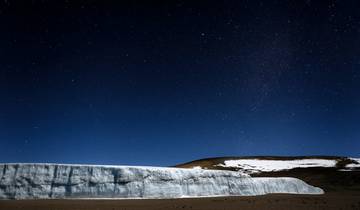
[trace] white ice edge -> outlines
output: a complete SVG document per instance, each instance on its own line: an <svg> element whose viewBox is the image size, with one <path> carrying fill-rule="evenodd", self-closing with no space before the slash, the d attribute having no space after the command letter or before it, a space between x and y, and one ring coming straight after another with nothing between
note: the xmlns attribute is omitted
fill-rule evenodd
<svg viewBox="0 0 360 210"><path fill-rule="evenodd" d="M261 196L271 194L282 194L287 195L287 194L291 195L295 195L300 193L294 193L288 192L290 193L271 193L256 195L221 195L201 196L185 196L169 198L141 198L137 197L127 198L110 198L112 197L106 198L90 198L92 197L86 198L64 198L60 200L162 200L167 199L171 200L176 199L198 198L217 198L240 197L250 197ZM322 195L325 193L323 192L322 193L310 194L307 195ZM281 178L283 177L278 177Z"/></svg>
<svg viewBox="0 0 360 210"><path fill-rule="evenodd" d="M69 163L43 163L39 162L35 163L13 162L10 162L6 163L0 163L0 165L31 165L50 166L54 165L63 166L74 166L79 167L83 166L88 167L95 167L114 168L130 168L128 167L135 168L161 168L159 169L166 168L173 168L177 169L176 167L172 167L154 166L147 166L135 165L137 166L131 165L117 165L91 164L81 164L73 163L75 164ZM188 168L183 168L186 169Z"/></svg>

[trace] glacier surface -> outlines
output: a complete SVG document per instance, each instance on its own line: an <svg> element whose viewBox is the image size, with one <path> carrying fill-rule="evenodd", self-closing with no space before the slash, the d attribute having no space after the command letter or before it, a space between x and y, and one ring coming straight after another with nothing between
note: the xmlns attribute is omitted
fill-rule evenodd
<svg viewBox="0 0 360 210"><path fill-rule="evenodd" d="M67 199L80 198L176 198L186 197L217 196L260 195L271 193L321 194L324 190L309 185L299 179L287 177L273 178L253 178L248 175L238 172L227 171L154 167L120 166L73 165L57 164L0 164L0 199L55 199L63 198Z"/></svg>

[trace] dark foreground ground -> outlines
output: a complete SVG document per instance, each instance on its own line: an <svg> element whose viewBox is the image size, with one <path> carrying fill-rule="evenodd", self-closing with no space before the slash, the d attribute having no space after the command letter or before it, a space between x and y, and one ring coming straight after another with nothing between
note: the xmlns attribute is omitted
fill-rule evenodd
<svg viewBox="0 0 360 210"><path fill-rule="evenodd" d="M285 210L296 210L300 209L305 210L323 210L339 210L343 209L360 210L360 195L338 194L316 195L279 195L252 196L246 197L230 197L183 199L168 199L162 200L158 199L150 200L50 200L4 201L0 201L0 210L13 210L17 209L28 210L169 210L178 209L207 210L233 210L262 209Z"/></svg>

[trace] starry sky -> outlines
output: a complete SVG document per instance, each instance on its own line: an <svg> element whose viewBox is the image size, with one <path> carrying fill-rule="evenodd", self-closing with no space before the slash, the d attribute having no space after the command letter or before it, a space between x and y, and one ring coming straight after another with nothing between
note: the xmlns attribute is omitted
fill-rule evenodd
<svg viewBox="0 0 360 210"><path fill-rule="evenodd" d="M273 0L269 1L244 0L238 1L74 1L15 1L7 0L0 3L0 162L48 162L138 165L171 165L204 157L255 155L331 155L360 156L360 1Z"/></svg>

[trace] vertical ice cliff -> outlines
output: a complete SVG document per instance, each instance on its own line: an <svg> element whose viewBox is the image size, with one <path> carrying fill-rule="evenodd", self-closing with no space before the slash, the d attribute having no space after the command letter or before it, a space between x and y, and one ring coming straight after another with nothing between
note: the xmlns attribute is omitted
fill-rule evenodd
<svg viewBox="0 0 360 210"><path fill-rule="evenodd" d="M288 193L311 194L320 194L324 192L319 188L311 186L300 180L295 178L252 178L249 176L238 172L210 170L149 167L110 166L71 165L53 164L0 164L0 199L34 199L39 198L43 199L60 198L172 198L206 196L251 195L260 195L270 193Z"/></svg>

